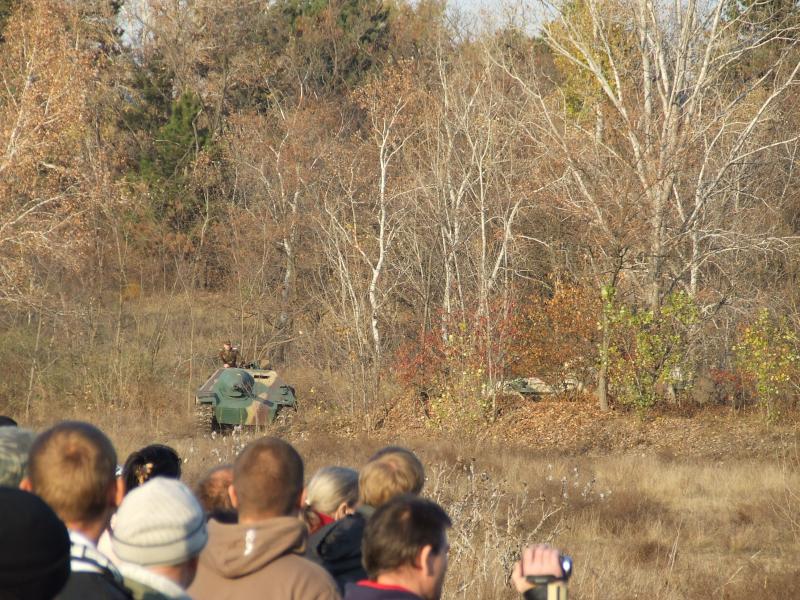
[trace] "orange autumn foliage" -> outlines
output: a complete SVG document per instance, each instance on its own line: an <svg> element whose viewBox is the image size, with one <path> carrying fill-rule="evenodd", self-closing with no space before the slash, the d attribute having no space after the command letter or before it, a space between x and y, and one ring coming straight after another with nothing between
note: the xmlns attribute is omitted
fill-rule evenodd
<svg viewBox="0 0 800 600"><path fill-rule="evenodd" d="M597 346L600 340L598 324L601 307L599 295L590 287L557 283L552 297L534 296L521 306L517 335L511 342L510 354L516 357L513 371L520 376L537 376L549 382L561 381L566 377L573 377L584 383L591 383L597 362Z"/></svg>

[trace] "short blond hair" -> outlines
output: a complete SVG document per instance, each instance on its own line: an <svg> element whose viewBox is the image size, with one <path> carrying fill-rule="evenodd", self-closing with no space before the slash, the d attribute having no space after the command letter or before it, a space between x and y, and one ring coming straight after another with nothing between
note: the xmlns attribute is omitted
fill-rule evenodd
<svg viewBox="0 0 800 600"><path fill-rule="evenodd" d="M109 507L109 491L115 483L117 456L111 441L97 428L87 423L74 421L64 421L39 435L31 448L28 467L32 491L44 500L64 522L90 522L102 517Z"/></svg>
<svg viewBox="0 0 800 600"><path fill-rule="evenodd" d="M424 486L425 475L422 464L413 452L403 448L391 447L378 452L361 470L359 477L359 503L378 508L396 496L403 494L419 494Z"/></svg>
<svg viewBox="0 0 800 600"><path fill-rule="evenodd" d="M234 462L233 485L238 503L239 514L248 518L264 518L291 515L298 507L298 502L302 493L304 477L304 466L301 456L291 444L277 437L265 437L251 442L243 449Z"/></svg>
<svg viewBox="0 0 800 600"><path fill-rule="evenodd" d="M354 506L358 500L358 485L359 473L353 469L336 466L322 467L315 473L306 487L306 505L319 512L332 516L344 501L349 507Z"/></svg>

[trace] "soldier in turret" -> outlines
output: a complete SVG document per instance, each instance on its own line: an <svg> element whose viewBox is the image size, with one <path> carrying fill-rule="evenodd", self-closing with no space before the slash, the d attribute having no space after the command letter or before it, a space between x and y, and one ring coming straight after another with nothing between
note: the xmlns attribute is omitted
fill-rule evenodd
<svg viewBox="0 0 800 600"><path fill-rule="evenodd" d="M225 341L222 348L219 353L219 357L225 368L235 368L238 366L239 356L239 352L238 348L232 346L230 341Z"/></svg>

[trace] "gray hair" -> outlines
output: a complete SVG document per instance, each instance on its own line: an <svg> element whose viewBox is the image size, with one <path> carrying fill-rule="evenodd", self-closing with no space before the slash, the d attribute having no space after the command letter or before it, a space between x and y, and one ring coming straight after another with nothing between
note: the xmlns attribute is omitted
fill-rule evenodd
<svg viewBox="0 0 800 600"><path fill-rule="evenodd" d="M346 502L348 506L353 506L358 500L358 474L356 470L344 467L331 466L322 468L316 472L309 482L306 489L306 505L319 512L330 515L335 512L342 502Z"/></svg>

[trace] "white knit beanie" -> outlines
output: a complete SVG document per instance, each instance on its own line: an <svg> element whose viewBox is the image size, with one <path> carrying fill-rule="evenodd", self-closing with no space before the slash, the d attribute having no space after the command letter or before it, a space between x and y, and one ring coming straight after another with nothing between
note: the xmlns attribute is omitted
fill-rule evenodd
<svg viewBox="0 0 800 600"><path fill-rule="evenodd" d="M117 512L111 536L114 553L120 560L143 566L179 564L200 553L207 543L208 536L204 512L188 487L177 480L157 476L127 494Z"/></svg>

